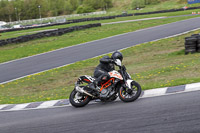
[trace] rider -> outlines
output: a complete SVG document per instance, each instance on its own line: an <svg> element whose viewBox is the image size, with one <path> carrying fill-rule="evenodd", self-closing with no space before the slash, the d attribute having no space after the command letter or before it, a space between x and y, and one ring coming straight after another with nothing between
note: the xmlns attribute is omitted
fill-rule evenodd
<svg viewBox="0 0 200 133"><path fill-rule="evenodd" d="M113 70L114 70L114 68L115 60L118 59L122 61L123 60L123 56L121 52L117 51L116 51L112 54L111 58L108 56L104 56L104 57L100 59L100 63L96 68L94 72L94 77L97 79L93 82L94 83L90 85L90 88L97 90L98 90L98 87L97 86L101 84L99 83L103 80L105 81L109 79L110 77L108 73L109 72Z"/></svg>

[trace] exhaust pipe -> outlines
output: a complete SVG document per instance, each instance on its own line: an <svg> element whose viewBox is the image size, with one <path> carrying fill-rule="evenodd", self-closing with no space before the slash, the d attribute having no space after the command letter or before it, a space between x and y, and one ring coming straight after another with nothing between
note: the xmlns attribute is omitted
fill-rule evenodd
<svg viewBox="0 0 200 133"><path fill-rule="evenodd" d="M75 88L77 92L83 93L92 97L94 98L97 97L93 95L84 90L82 90L84 89L78 86L75 87Z"/></svg>

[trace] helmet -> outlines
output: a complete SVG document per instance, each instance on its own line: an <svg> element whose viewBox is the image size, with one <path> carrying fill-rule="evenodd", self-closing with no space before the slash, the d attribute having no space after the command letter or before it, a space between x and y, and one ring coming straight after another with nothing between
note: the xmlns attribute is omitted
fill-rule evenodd
<svg viewBox="0 0 200 133"><path fill-rule="evenodd" d="M118 59L122 61L123 60L123 56L121 52L117 51L116 51L112 54L111 58L114 59Z"/></svg>

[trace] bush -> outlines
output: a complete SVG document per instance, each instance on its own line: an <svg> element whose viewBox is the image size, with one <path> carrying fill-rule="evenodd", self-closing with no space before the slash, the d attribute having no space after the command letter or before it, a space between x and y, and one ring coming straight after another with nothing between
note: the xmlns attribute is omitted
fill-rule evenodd
<svg viewBox="0 0 200 133"><path fill-rule="evenodd" d="M82 5L77 8L77 13L80 14L85 13L94 12L95 11L94 8L90 7L91 6Z"/></svg>
<svg viewBox="0 0 200 133"><path fill-rule="evenodd" d="M145 6L145 0L133 0L132 3L132 9L140 8L144 8Z"/></svg>

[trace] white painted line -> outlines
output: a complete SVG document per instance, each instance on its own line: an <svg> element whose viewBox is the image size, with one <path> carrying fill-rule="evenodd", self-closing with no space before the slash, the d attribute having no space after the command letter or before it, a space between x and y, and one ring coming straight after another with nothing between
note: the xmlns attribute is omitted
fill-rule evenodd
<svg viewBox="0 0 200 133"><path fill-rule="evenodd" d="M9 105L7 104L3 104L5 105L0 105L0 110Z"/></svg>
<svg viewBox="0 0 200 133"><path fill-rule="evenodd" d="M23 109L31 103L26 103L24 104L19 104L10 109L11 110L18 110Z"/></svg>
<svg viewBox="0 0 200 133"><path fill-rule="evenodd" d="M163 26L170 24L175 23L186 21L193 19L194 19L196 18L191 18L189 19L183 20L175 22L165 24L151 27L146 28L138 30L125 33L112 36L96 40L88 42L75 45L62 48L47 52L42 53L40 54L29 56L22 58L14 60L13 60L6 62L0 63L0 65L2 65L17 61L33 57L46 54L49 53L59 51L65 49L72 48L70 47L75 47L80 45L84 45L85 44L99 41L104 40L111 38L112 38L128 34L134 32L138 32L147 30ZM198 27L197 29L199 29ZM191 31L193 31L192 29ZM100 54L99 56L101 56Z"/></svg>
<svg viewBox="0 0 200 133"><path fill-rule="evenodd" d="M133 22L142 21L148 20L161 19L168 18L166 17L156 17L152 18L148 18L140 19L132 20L120 21L107 23L102 23L102 25L114 24L123 23Z"/></svg>
<svg viewBox="0 0 200 133"><path fill-rule="evenodd" d="M3 84L4 84L14 81L24 78L31 75L35 75L41 73L51 70L64 67L68 65L76 63L76 62L68 64L67 64L57 67L50 69L48 69L43 71L39 71L39 72L27 75L17 78L4 82L0 83L0 85ZM98 57L97 55L96 57ZM95 58L94 56L93 58Z"/></svg>
<svg viewBox="0 0 200 133"><path fill-rule="evenodd" d="M200 90L194 90L192 91L183 91L171 93L167 93L163 95L152 96L144 97L138 97L141 98L150 98L162 96L166 96L180 94L187 93L195 91L200 91Z"/></svg>
<svg viewBox="0 0 200 133"><path fill-rule="evenodd" d="M141 97L139 98L147 98L161 96L165 95L165 96L178 94L185 93L193 91L200 91L200 81L199 83L187 84L185 90L185 91L171 93L167 94L166 92L168 88L169 87L162 88L158 88L149 90L145 90L144 93L145 94ZM7 110L1 110L3 108L9 105L10 104L0 105L0 113L1 112L18 111L37 110L40 109L59 108L73 106L69 103L68 105L57 106L53 106L58 102L62 100L53 100L51 101L47 101L41 104L39 107L35 108L25 108L26 106L30 104L30 103L21 104L17 105L11 109ZM89 104L93 104L98 103L98 102L91 101ZM117 97L116 101L120 101L119 97L118 99Z"/></svg>
<svg viewBox="0 0 200 133"><path fill-rule="evenodd" d="M187 92L192 91L196 91L200 90L200 83L195 83L191 84L187 84L185 88L185 91L189 91Z"/></svg>
<svg viewBox="0 0 200 133"><path fill-rule="evenodd" d="M39 72L27 75L17 78L4 82L0 83L0 85L3 84L4 84L17 80L24 78L28 76L33 75L44 72L54 69L55 69L67 66L68 65L76 63L76 62L68 64L67 64L57 67L50 69L48 69L43 71L39 71ZM193 31L200 30L200 28L198 28L185 32L178 34L177 34L163 38L158 39L150 41L151 42L160 41L158 40L167 39L173 37L179 36L185 34L186 34ZM27 58L30 58L35 56L30 56L28 57L23 58L8 62L4 63L2 63L2 65L5 64L20 60ZM93 57L91 58L94 58L107 54L114 52L115 51L111 51L111 52L100 55ZM127 49L131 47L134 47L134 46L130 46L130 47L128 47L120 49L118 50L123 50ZM48 53L58 51L56 50L48 52L47 53ZM149 42L145 42L141 44L147 43ZM124 34L128 34L129 33L124 33ZM137 45L138 45L140 44L136 44L135 46ZM144 30L143 28L141 31ZM47 54L45 53L43 53L43 54ZM119 36L119 35L115 35L118 36ZM112 37L107 37L110 38ZM78 44L81 45L83 44ZM61 48L64 49L66 48ZM60 50L62 49L57 49ZM38 55L34 55L37 56L38 56ZM121 35L122 35L121 33L120 36ZM98 41L97 39L96 41ZM86 44L85 42L84 44ZM72 47L71 45L70 47ZM38 54L40 55L42 54ZM0 64L1 66L1 62Z"/></svg>
<svg viewBox="0 0 200 133"><path fill-rule="evenodd" d="M2 63L0 63L0 65L2 65L10 63L21 60L31 58L36 56L43 55L49 53L58 51L69 48L74 47L81 45L84 45L85 44L99 41L111 38L124 35L131 33L133 32L128 32L129 33L125 33L109 37L101 39L88 42L80 44L67 47L58 49L56 50L51 51L35 55L22 58L6 62ZM57 67L41 71L39 71L39 72L27 75L17 78L4 82L0 83L0 85L3 84L4 84L20 79L24 78L28 76L44 72L54 69L60 68L68 65L76 63L76 62L68 64L67 64ZM181 33L166 37L158 39L157 39L150 41L149 42L152 42L158 41L160 40L169 38L174 37L188 33L193 31L200 30L200 28L196 28L196 29L191 30ZM162 25L161 25L147 28L138 30L136 31L132 31L135 32L143 31L145 30L152 29L156 27L160 27L165 25L172 24L170 23ZM114 52L115 51L111 51L111 52L100 55L93 57L91 58L93 58L107 54ZM178 22L174 22L172 23L176 23L188 20L187 18L186 20L176 21ZM129 46L131 47L128 47L120 49L118 50L123 50L134 46ZM145 42L141 44L147 43L149 43L147 42ZM137 43L135 46L138 45ZM191 18L194 19L196 18Z"/></svg>
<svg viewBox="0 0 200 133"><path fill-rule="evenodd" d="M167 89L168 87L164 88L159 88L150 90L146 90L144 91L144 95L141 97L147 97L160 96L166 94Z"/></svg>
<svg viewBox="0 0 200 133"><path fill-rule="evenodd" d="M0 110L0 112L10 112L15 111L13 112L18 111L24 111L35 110L48 109L60 108L72 106L70 103L69 105L55 106L48 107L44 108L27 108L16 110Z"/></svg>
<svg viewBox="0 0 200 133"><path fill-rule="evenodd" d="M36 108L47 108L52 106L56 104L59 100L54 100L52 101L47 101L43 103L39 106Z"/></svg>

